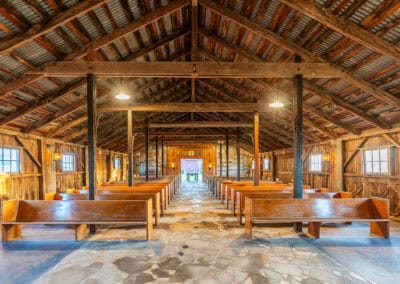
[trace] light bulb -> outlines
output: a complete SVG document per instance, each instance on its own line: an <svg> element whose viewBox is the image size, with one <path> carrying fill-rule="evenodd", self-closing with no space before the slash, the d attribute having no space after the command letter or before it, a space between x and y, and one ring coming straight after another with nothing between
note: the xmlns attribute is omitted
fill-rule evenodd
<svg viewBox="0 0 400 284"><path fill-rule="evenodd" d="M128 100L130 97L130 95L124 93L120 93L120 94L115 95L115 99L116 98L120 100Z"/></svg>

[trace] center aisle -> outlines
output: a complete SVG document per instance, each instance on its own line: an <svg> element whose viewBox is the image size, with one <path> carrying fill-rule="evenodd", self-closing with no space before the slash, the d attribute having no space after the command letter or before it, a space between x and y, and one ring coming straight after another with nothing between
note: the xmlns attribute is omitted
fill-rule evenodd
<svg viewBox="0 0 400 284"><path fill-rule="evenodd" d="M204 184L183 182L178 193L174 198L161 220L159 227L155 228L153 241L131 241L143 238L143 230L134 228L102 229L80 248L67 256L50 271L38 279L37 283L142 283L150 282L163 283L179 282L196 283L325 283L364 283L372 281L349 269L349 265L343 265L336 260L327 249L314 244L309 240L296 237L290 227L271 228L257 231L257 237L266 238L249 240L242 237L244 229L236 225L236 220L227 209L213 198ZM386 277L391 278L390 272Z"/></svg>

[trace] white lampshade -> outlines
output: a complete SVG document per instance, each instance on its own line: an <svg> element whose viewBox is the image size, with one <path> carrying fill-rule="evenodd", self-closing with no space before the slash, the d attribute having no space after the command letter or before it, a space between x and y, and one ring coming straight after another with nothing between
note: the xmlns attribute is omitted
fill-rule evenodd
<svg viewBox="0 0 400 284"><path fill-rule="evenodd" d="M120 93L120 94L115 95L115 99L116 98L120 100L128 100L130 97L130 95L124 93Z"/></svg>

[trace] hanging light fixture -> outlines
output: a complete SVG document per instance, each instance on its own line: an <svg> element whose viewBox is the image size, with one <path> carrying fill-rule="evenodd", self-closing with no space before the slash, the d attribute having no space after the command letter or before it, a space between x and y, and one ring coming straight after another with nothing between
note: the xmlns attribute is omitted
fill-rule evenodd
<svg viewBox="0 0 400 284"><path fill-rule="evenodd" d="M120 100L126 100L130 99L130 95L129 95L125 93L118 93L120 94L116 94L115 97L116 98Z"/></svg>
<svg viewBox="0 0 400 284"><path fill-rule="evenodd" d="M284 104L283 103L279 101L279 97L278 90L276 90L276 92L275 101L269 104L270 107L275 108L280 108L284 106Z"/></svg>
<svg viewBox="0 0 400 284"><path fill-rule="evenodd" d="M62 152L61 154L59 146L57 143L55 147L56 148L54 154L54 161L58 161L62 160Z"/></svg>

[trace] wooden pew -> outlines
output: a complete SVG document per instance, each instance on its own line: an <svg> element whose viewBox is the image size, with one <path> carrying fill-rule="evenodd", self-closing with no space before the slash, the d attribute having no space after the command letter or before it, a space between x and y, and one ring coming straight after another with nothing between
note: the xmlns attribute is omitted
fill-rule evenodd
<svg viewBox="0 0 400 284"><path fill-rule="evenodd" d="M2 237L3 243L22 236L21 226L38 224L49 225L62 224L75 226L75 237L76 241L82 240L87 234L87 224L99 225L104 224L141 224L145 226L146 230L146 239L150 240L153 230L152 211L152 202L150 198L147 200L128 200L96 201L81 200L61 201L57 202L46 200L11 200L3 202L2 229Z"/></svg>
<svg viewBox="0 0 400 284"><path fill-rule="evenodd" d="M235 185L230 187L231 194L233 207L233 215L235 215L236 209L237 207L240 194L241 192L254 191L280 191L293 192L293 185L282 184L270 185L260 184L259 186L249 185L243 185L239 186ZM315 192L315 190L309 189L309 186L303 186L303 192ZM240 192L239 194L236 192Z"/></svg>
<svg viewBox="0 0 400 284"><path fill-rule="evenodd" d="M99 194L96 195L96 200L146 200L150 198L152 199L152 206L154 213L154 224L156 227L159 223L161 212L160 195L158 192L154 193L140 192L131 192L127 193L121 193ZM58 193L52 192L54 193L47 193L45 196L45 200L88 200L88 194L72 194Z"/></svg>
<svg viewBox="0 0 400 284"><path fill-rule="evenodd" d="M225 184L224 188L223 199L222 204L226 203L227 210L228 208L229 210L230 202L234 197L236 187L237 188L245 188L250 187L255 188L253 182L233 182L235 183L231 183ZM288 184L272 182L268 181L265 181L260 183L260 185L256 186L257 188L261 189L276 190L293 189L293 186ZM304 186L304 188L308 188L310 187Z"/></svg>
<svg viewBox="0 0 400 284"><path fill-rule="evenodd" d="M245 198L247 197L253 199L289 199L293 198L293 192L288 190L276 191L266 191L256 190L254 191L249 191L239 192L241 191L236 192L237 196L238 204L237 209L238 207L237 219L239 225L243 225L242 218L245 208ZM352 198L352 194L349 192L304 192L304 198Z"/></svg>
<svg viewBox="0 0 400 284"><path fill-rule="evenodd" d="M285 223L308 222L308 230L311 235L316 238L320 238L320 229L322 222L370 222L370 232L385 238L389 238L389 203L387 199L377 198L366 198L322 199L318 198L302 199L254 199L246 197L245 202L245 233L247 237L251 238L254 224L261 223Z"/></svg>
<svg viewBox="0 0 400 284"><path fill-rule="evenodd" d="M168 203L165 188L158 187L152 187L154 186L148 187L141 187L137 186L139 187L128 188L130 187L121 187L117 188L113 187L103 187L99 188L96 190L97 194L113 194L120 193L124 194L131 193L159 193L160 195L160 200L161 216L167 208Z"/></svg>

